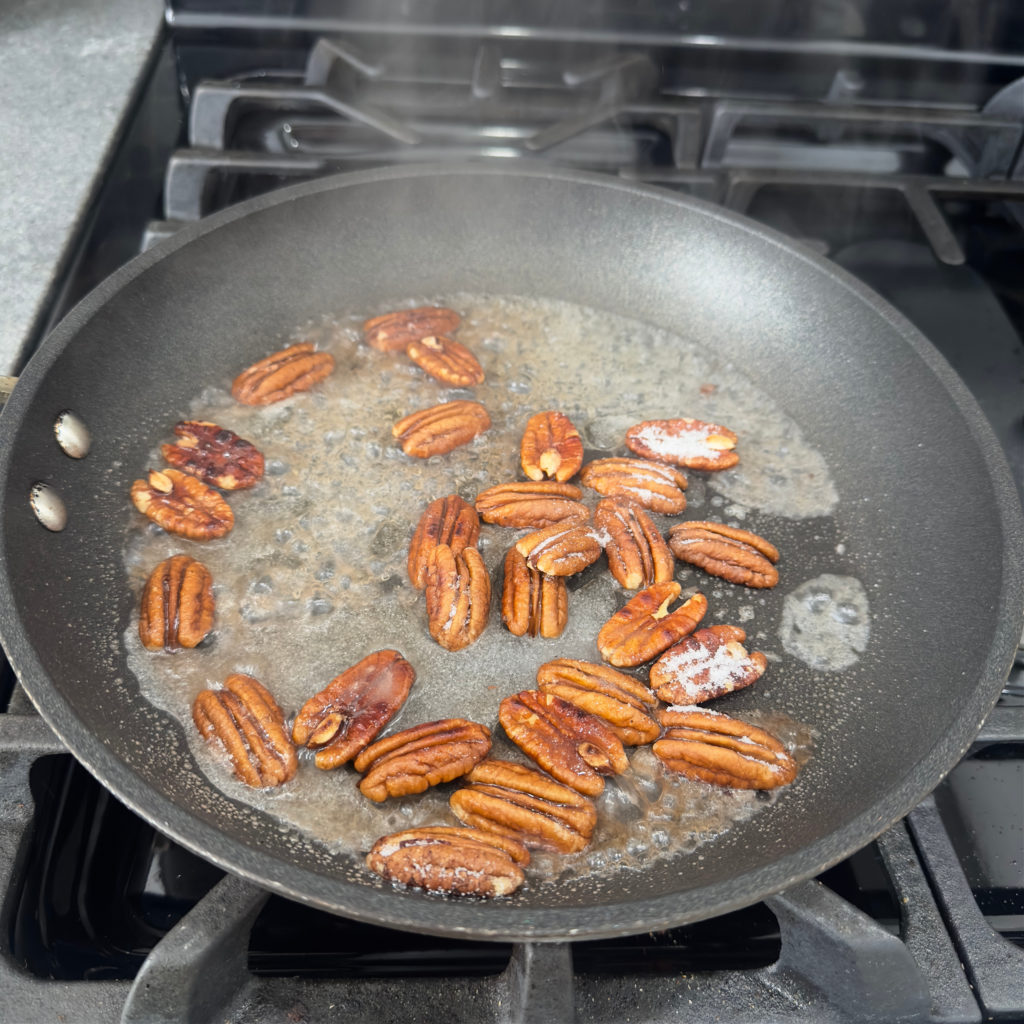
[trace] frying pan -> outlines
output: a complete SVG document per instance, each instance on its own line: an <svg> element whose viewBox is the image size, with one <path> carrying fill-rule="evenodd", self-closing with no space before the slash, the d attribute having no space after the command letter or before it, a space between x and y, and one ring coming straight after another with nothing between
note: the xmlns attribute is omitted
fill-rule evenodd
<svg viewBox="0 0 1024 1024"><path fill-rule="evenodd" d="M0 420L2 638L15 672L41 713L76 756L120 799L166 834L225 868L298 900L361 919L430 933L500 939L551 939L628 933L666 927L735 909L819 872L869 841L914 806L962 756L997 698L1020 636L1024 601L1024 532L1016 493L997 443L970 395L935 350L906 320L849 276L766 229L698 202L611 179L548 169L468 165L380 170L318 181L256 199L190 227L117 272L67 316L30 362ZM871 604L871 638L855 670L830 673L818 693L774 679L771 706L816 729L815 752L796 782L769 808L690 855L659 860L604 885L542 886L491 904L396 891L368 875L357 857L333 856L301 831L285 829L214 787L197 768L180 724L141 699L120 639L136 612L122 561L128 489L154 445L208 382L225 383L307 318L325 309L377 310L412 296L459 292L547 296L617 313L668 329L684 322L725 362L744 369L812 437L830 469L840 495L835 518ZM54 442L53 420L65 408L77 413L93 434L93 449L85 460L69 459ZM40 480L57 489L69 508L67 529L49 533L31 514L28 493ZM806 546L784 553L787 578L803 581L826 559L809 530Z"/></svg>

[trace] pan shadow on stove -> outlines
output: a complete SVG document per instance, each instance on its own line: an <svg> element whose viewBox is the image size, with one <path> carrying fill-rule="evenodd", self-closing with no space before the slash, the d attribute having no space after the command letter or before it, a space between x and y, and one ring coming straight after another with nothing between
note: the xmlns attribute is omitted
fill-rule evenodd
<svg viewBox="0 0 1024 1024"><path fill-rule="evenodd" d="M37 811L9 897L10 948L16 962L36 976L66 980L133 979L153 946L222 878L222 871L162 836L114 799L68 755L54 755L37 760L30 777ZM260 913L250 933L249 968L255 975L317 978L474 977L500 974L510 964L511 944L437 938L354 922L272 895ZM577 974L627 975L755 969L775 963L781 951L778 922L763 902L739 911L667 931L574 943L572 964ZM894 934L899 932L899 910L878 851L872 844L820 877L822 881Z"/></svg>

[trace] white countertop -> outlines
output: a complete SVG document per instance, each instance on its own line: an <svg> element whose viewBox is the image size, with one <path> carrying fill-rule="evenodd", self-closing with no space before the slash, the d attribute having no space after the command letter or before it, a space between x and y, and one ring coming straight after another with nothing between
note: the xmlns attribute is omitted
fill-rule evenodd
<svg viewBox="0 0 1024 1024"><path fill-rule="evenodd" d="M0 299L4 313L0 319L0 374L13 372L21 347L34 328L67 248L96 188L98 171L103 167L163 22L162 0L0 0L0 239Z"/></svg>

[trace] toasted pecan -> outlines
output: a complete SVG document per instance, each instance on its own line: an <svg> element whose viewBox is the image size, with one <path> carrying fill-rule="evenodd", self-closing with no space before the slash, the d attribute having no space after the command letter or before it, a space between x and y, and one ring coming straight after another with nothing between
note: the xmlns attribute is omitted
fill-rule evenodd
<svg viewBox="0 0 1024 1024"><path fill-rule="evenodd" d="M491 593L490 578L479 551L468 547L456 555L448 545L435 546L428 559L424 590L430 636L448 651L461 650L477 640L486 627L490 608Z"/></svg>
<svg viewBox="0 0 1024 1024"><path fill-rule="evenodd" d="M507 552L504 564L504 579L502 597L502 621L513 635L552 638L560 636L568 621L568 593L564 579L546 574L529 566L521 553L514 547Z"/></svg>
<svg viewBox="0 0 1024 1024"><path fill-rule="evenodd" d="M661 700L674 705L696 705L750 685L764 673L767 667L767 657L761 652L748 652L743 644L747 636L741 628L729 625L716 625L696 631L667 650L652 666L650 672L651 687Z"/></svg>
<svg viewBox="0 0 1024 1024"><path fill-rule="evenodd" d="M701 593L695 594L673 611L668 612L668 606L679 597L682 588L674 580L665 583L655 584L639 592L601 627L597 640L598 648L604 660L617 667L635 667L656 657L669 647L693 631L707 611L707 600Z"/></svg>
<svg viewBox="0 0 1024 1024"><path fill-rule="evenodd" d="M525 558L528 565L550 576L570 576L580 572L595 562L601 555L603 550L600 537L586 521L581 519L569 519L537 530L521 538L516 544L516 548Z"/></svg>
<svg viewBox="0 0 1024 1024"><path fill-rule="evenodd" d="M590 515L589 509L579 501L581 490L572 484L551 480L535 482L513 482L492 486L479 493L474 506L484 522L506 527L539 529L569 519L587 519Z"/></svg>
<svg viewBox="0 0 1024 1024"><path fill-rule="evenodd" d="M173 467L197 477L205 483L226 490L238 490L251 488L263 478L264 460L262 453L250 442L240 437L232 431L209 422L201 421L181 421L173 429L178 439L175 443L162 445L161 451L165 460Z"/></svg>
<svg viewBox="0 0 1024 1024"><path fill-rule="evenodd" d="M252 365L236 377L231 388L233 397L240 403L257 406L272 404L287 398L298 392L308 391L333 371L336 362L329 353L315 351L312 342L302 342L276 352Z"/></svg>
<svg viewBox="0 0 1024 1024"><path fill-rule="evenodd" d="M721 523L705 521L691 521L674 525L669 532L669 545L677 558L702 569L709 574L725 579L729 582L753 588L772 588L778 581L778 571L773 563L778 561L779 553L776 547L757 534Z"/></svg>
<svg viewBox="0 0 1024 1024"><path fill-rule="evenodd" d="M484 406L477 402L465 400L456 400L416 411L404 417L393 425L392 432L406 454L418 458L428 458L434 455L446 454L468 443L491 427L491 420Z"/></svg>
<svg viewBox="0 0 1024 1024"><path fill-rule="evenodd" d="M630 450L644 457L704 471L715 471L730 468L738 463L739 457L735 450L738 436L726 427L690 418L678 418L647 421L634 425L627 430L625 442Z"/></svg>
<svg viewBox="0 0 1024 1024"><path fill-rule="evenodd" d="M389 312L366 320L363 325L364 338L371 347L383 352L405 351L409 343L425 337L450 334L461 324L461 316L455 311L445 307L426 306Z"/></svg>
<svg viewBox="0 0 1024 1024"><path fill-rule="evenodd" d="M162 471L150 471L147 480L136 480L131 487L131 499L136 508L166 531L197 541L202 541L219 538L229 533L235 523L231 508L221 495L196 478L173 469Z"/></svg>
<svg viewBox="0 0 1024 1024"><path fill-rule="evenodd" d="M582 468L580 474L581 482L606 497L622 497L652 511L665 514L678 514L686 508L685 490L688 485L685 476L675 467L640 459L611 457L592 461Z"/></svg>
<svg viewBox="0 0 1024 1024"><path fill-rule="evenodd" d="M604 498L597 504L594 514L594 526L606 537L605 550L612 575L624 589L638 589L673 580L675 560L671 550L646 511L627 500Z"/></svg>
<svg viewBox="0 0 1024 1024"><path fill-rule="evenodd" d="M429 503L420 518L409 547L407 568L410 580L417 589L422 589L426 583L427 565L434 548L445 543L456 556L468 547L475 547L479 538L480 522L474 507L457 495L451 494Z"/></svg>
<svg viewBox="0 0 1024 1024"><path fill-rule="evenodd" d="M405 351L410 360L431 376L453 387L471 387L484 381L485 377L484 370L473 353L460 343L442 335L425 337L408 343Z"/></svg>
<svg viewBox="0 0 1024 1024"><path fill-rule="evenodd" d="M539 481L549 477L561 482L569 480L581 468L584 451L579 432L565 414L557 411L546 411L531 416L527 423L520 447L521 465L524 473L530 480Z"/></svg>
<svg viewBox="0 0 1024 1024"><path fill-rule="evenodd" d="M194 648L207 636L213 626L215 605L212 589L212 577L206 566L187 555L179 554L164 560L155 567L148 579L143 591L140 610L139 631L141 641L147 649L172 651L181 648Z"/></svg>

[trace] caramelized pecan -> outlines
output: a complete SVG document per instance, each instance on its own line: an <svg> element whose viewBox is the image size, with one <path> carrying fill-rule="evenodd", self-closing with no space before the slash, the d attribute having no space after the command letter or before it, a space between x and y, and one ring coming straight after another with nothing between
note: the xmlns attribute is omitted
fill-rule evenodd
<svg viewBox="0 0 1024 1024"><path fill-rule="evenodd" d="M228 677L222 690L203 690L193 703L193 719L201 735L209 742L219 742L230 756L235 774L248 785L257 788L278 786L292 778L297 770L297 758L285 727L283 713L270 693L258 680L244 674L233 674Z"/></svg>
<svg viewBox="0 0 1024 1024"><path fill-rule="evenodd" d="M560 781L586 795L597 796L604 788L604 775L621 773L630 767L622 743L606 723L557 696L536 691L525 691L502 700L499 709L499 720L509 738L546 771Z"/></svg>
<svg viewBox="0 0 1024 1024"><path fill-rule="evenodd" d="M660 728L650 713L658 702L652 692L640 682L625 674L607 666L572 659L556 659L540 666L537 672L538 690L553 694L604 720L627 747L648 743L659 736Z"/></svg>
<svg viewBox="0 0 1024 1024"><path fill-rule="evenodd" d="M700 593L695 594L681 606L669 613L668 607L681 593L681 586L673 581L654 585L639 592L606 622L599 632L597 642L603 659L616 667L634 667L654 658L695 629L707 610L707 599Z"/></svg>
<svg viewBox="0 0 1024 1024"><path fill-rule="evenodd" d="M513 635L551 638L558 637L564 630L568 616L568 594L564 580L529 567L525 558L514 546L507 553L504 564L504 579L502 599L502 621Z"/></svg>
<svg viewBox="0 0 1024 1024"><path fill-rule="evenodd" d="M599 502L594 511L595 527L606 536L605 550L612 575L623 588L633 590L672 580L675 562L672 552L650 517L643 509L626 500L605 498Z"/></svg>
<svg viewBox="0 0 1024 1024"><path fill-rule="evenodd" d="M576 574L595 562L603 552L601 541L589 524L579 519L572 519L554 524L529 534L517 541L516 548L526 559L528 565L549 575L562 577Z"/></svg>
<svg viewBox="0 0 1024 1024"><path fill-rule="evenodd" d="M472 352L462 344L442 335L431 336L409 342L405 350L407 356L424 371L435 378L454 387L469 387L483 382L485 378L484 370Z"/></svg>
<svg viewBox="0 0 1024 1024"><path fill-rule="evenodd" d="M528 420L521 443L521 463L524 474L531 480L539 481L549 477L561 482L569 480L581 468L584 451L581 438L577 430L566 415L557 411L549 411L536 414Z"/></svg>
<svg viewBox="0 0 1024 1024"><path fill-rule="evenodd" d="M471 441L490 427L491 421L486 409L479 403L466 400L457 400L414 412L396 422L391 431L406 454L418 458L428 458L434 455L445 454Z"/></svg>
<svg viewBox="0 0 1024 1024"><path fill-rule="evenodd" d="M661 712L660 717L666 732L653 746L653 751L667 767L688 777L720 786L749 789L769 789L791 783L797 774L796 764L779 741L767 732L750 724L710 710L692 707L670 707Z"/></svg>
<svg viewBox="0 0 1024 1024"><path fill-rule="evenodd" d="M644 460L614 457L596 460L582 467L580 478L581 482L606 497L623 497L652 511L665 514L677 514L686 508L686 499L683 492L687 485L685 477L680 471L670 466Z"/></svg>
<svg viewBox="0 0 1024 1024"><path fill-rule="evenodd" d="M232 396L243 404L258 406L276 403L298 392L307 391L328 376L334 369L335 361L329 353L315 351L312 342L302 342L276 352L254 364L236 377L232 386Z"/></svg>
<svg viewBox="0 0 1024 1024"><path fill-rule="evenodd" d="M699 567L708 573L733 583L755 588L772 588L778 581L778 572L773 563L778 561L779 552L772 544L754 533L715 522L692 521L675 525L669 531L669 545L680 560Z"/></svg>
<svg viewBox="0 0 1024 1024"><path fill-rule="evenodd" d="M379 740L364 749L355 759L356 770L365 774L358 786L363 795L376 802L384 802L387 798L419 793L430 787L463 775L487 755L491 746L491 733L485 726L462 719L444 719L418 725Z"/></svg>
<svg viewBox="0 0 1024 1024"><path fill-rule="evenodd" d="M222 496L196 478L172 469L161 472L151 470L147 480L136 480L131 487L131 498L136 508L166 531L197 541L202 541L222 537L232 529L234 522L233 514L230 507Z"/></svg>
<svg viewBox="0 0 1024 1024"><path fill-rule="evenodd" d="M459 326L462 318L455 311L447 308L427 306L391 312L366 320L363 325L364 338L371 347L383 352L405 351L409 343L425 337L449 334Z"/></svg>
<svg viewBox="0 0 1024 1024"><path fill-rule="evenodd" d="M410 691L416 675L413 666L396 650L381 650L371 654L338 676L325 688L305 703L297 715L293 726L292 737L294 744L316 750L314 760L317 767L328 771L346 763L375 738L402 706Z"/></svg>
<svg viewBox="0 0 1024 1024"><path fill-rule="evenodd" d="M698 630L665 652L650 669L650 684L660 699L670 704L695 705L750 685L764 673L767 667L767 659L762 652L748 653L743 644L747 636L741 628L728 625L718 625Z"/></svg>
<svg viewBox="0 0 1024 1024"><path fill-rule="evenodd" d="M431 554L427 564L425 593L429 632L432 638L448 651L461 650L474 642L486 627L490 606L491 589L489 575L477 548L468 548L456 555L448 545L438 545Z"/></svg>
<svg viewBox="0 0 1024 1024"><path fill-rule="evenodd" d="M646 421L628 428L624 442L631 451L648 458L705 471L723 470L738 464L739 458L735 450L738 436L727 428L696 419L680 418Z"/></svg>
<svg viewBox="0 0 1024 1024"><path fill-rule="evenodd" d="M378 839L365 860L369 869L394 883L438 893L484 897L508 896L523 883L525 876L520 867L529 863L529 851L514 840L470 828L435 826L404 830Z"/></svg>
<svg viewBox="0 0 1024 1024"><path fill-rule="evenodd" d="M427 565L431 554L438 545L447 545L455 555L470 547L475 547L479 537L480 523L474 507L457 495L453 494L432 501L424 511L415 530L409 549L407 565L410 580L417 589L425 587Z"/></svg>
<svg viewBox="0 0 1024 1024"><path fill-rule="evenodd" d="M450 797L449 803L455 815L464 823L488 832L516 840L528 847L567 853L577 852L585 848L590 841L597 819L596 809L589 799L538 770L508 761L489 758L476 766L465 778L467 783Z"/></svg>
<svg viewBox="0 0 1024 1024"><path fill-rule="evenodd" d="M206 637L213 625L215 607L212 589L212 577L206 566L187 555L181 554L169 558L158 564L149 576L142 595L139 625L139 633L142 644L149 650L165 649L169 651L181 648L194 648Z"/></svg>
<svg viewBox="0 0 1024 1024"><path fill-rule="evenodd" d="M255 446L232 431L209 422L199 421L181 421L173 429L179 440L172 444L164 444L161 449L164 458L172 467L197 477L205 483L226 490L237 490L251 488L262 478L264 471L264 457Z"/></svg>
<svg viewBox="0 0 1024 1024"><path fill-rule="evenodd" d="M571 519L588 519L591 513L579 500L582 491L573 485L556 481L514 482L492 486L479 493L476 499L476 510L484 522L514 528L540 528Z"/></svg>

